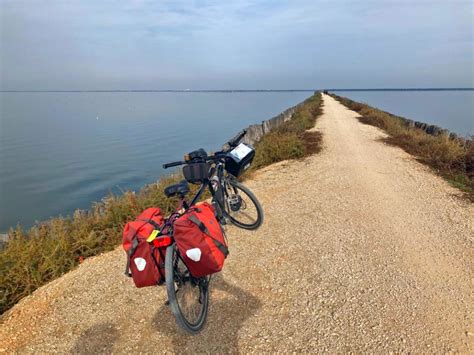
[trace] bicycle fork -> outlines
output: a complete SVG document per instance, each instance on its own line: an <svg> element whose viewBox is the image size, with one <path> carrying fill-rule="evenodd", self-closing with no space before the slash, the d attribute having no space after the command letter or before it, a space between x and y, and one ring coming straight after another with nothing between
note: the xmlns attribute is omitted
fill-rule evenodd
<svg viewBox="0 0 474 355"><path fill-rule="evenodd" d="M213 197L212 200L212 204L216 212L216 216L218 220L222 225L226 225L225 210L224 205L225 201L224 186L223 188L222 183L218 176L213 176L210 180L210 185Z"/></svg>

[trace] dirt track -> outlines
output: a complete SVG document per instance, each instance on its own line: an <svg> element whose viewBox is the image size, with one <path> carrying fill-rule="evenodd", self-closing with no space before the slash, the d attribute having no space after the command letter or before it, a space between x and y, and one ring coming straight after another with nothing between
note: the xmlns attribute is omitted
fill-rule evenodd
<svg viewBox="0 0 474 355"><path fill-rule="evenodd" d="M231 253L223 273L215 278L207 327L199 335L192 337L181 334L165 304L165 288L135 289L123 275L124 254L121 249L87 261L74 271L35 292L7 314L0 326L0 349L39 352L54 350L60 352L180 352L331 351L364 351L445 352L450 350L474 353L474 206L459 198L457 191L401 150L377 141L383 134L378 129L358 123L355 112L348 110L328 96L324 96L324 115L319 118L316 128L324 134L324 149L320 154L298 162L282 162L262 170L248 184L260 199L266 213L265 225L253 233L229 227Z"/></svg>

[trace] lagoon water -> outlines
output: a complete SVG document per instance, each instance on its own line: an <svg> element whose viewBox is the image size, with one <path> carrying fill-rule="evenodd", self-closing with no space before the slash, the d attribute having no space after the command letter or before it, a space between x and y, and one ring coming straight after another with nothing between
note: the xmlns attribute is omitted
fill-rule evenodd
<svg viewBox="0 0 474 355"><path fill-rule="evenodd" d="M155 181L163 172L162 163L181 159L184 153L200 147L213 151L241 129L253 123L259 123L304 100L311 92L197 93L123 93L0 93L0 233L19 223L28 227L36 220L43 220L60 214L68 215L78 208L88 208L93 201L98 201L110 192L119 193L126 189L137 190L145 184ZM415 120L436 124L463 135L474 134L473 91L437 92L337 92L339 94Z"/></svg>
<svg viewBox="0 0 474 355"><path fill-rule="evenodd" d="M397 115L417 121L433 124L449 130L456 133L461 136L467 136L474 135L474 91L356 91L341 91L335 93L340 96L344 96L356 101L366 103L370 105Z"/></svg>
<svg viewBox="0 0 474 355"><path fill-rule="evenodd" d="M272 117L310 96L311 92L297 93L123 93L0 93L0 233L19 223L28 227L36 220L43 220L52 216L69 214L77 208L88 208L93 201L98 201L110 192L118 193L128 189L137 190L145 184L153 182L163 173L162 164L170 161L181 160L184 153L202 147L208 150L216 150L231 137L244 127Z"/></svg>

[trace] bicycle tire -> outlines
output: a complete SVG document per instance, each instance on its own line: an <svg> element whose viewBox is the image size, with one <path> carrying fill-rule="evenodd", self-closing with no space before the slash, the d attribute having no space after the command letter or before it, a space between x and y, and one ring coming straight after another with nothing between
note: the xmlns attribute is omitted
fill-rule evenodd
<svg viewBox="0 0 474 355"><path fill-rule="evenodd" d="M183 330L192 335L197 334L203 327L207 318L209 298L209 277L202 278L194 280L200 281L198 285L191 287L199 287L199 298L202 299L201 308L199 312L199 315L194 322L186 318L186 317L182 310L182 304L180 307L180 301L178 300L177 293L180 289L176 290L176 277L179 270L176 270L175 263L177 258L182 261L177 250L176 244L174 243L166 248L165 265L165 278L169 304L172 312L176 319L177 323ZM185 266L184 261L183 264Z"/></svg>
<svg viewBox="0 0 474 355"><path fill-rule="evenodd" d="M249 188L237 181L233 179L229 179L228 184L234 189L234 193L237 193L237 190L239 190L248 196L248 197L254 205L257 212L257 217L254 223L246 223L239 221L236 217L231 214L231 208L227 202L224 203L227 215L232 223L238 227L244 229L250 230L254 230L260 227L263 222L264 216L263 210L258 200ZM227 189L226 192L227 195Z"/></svg>

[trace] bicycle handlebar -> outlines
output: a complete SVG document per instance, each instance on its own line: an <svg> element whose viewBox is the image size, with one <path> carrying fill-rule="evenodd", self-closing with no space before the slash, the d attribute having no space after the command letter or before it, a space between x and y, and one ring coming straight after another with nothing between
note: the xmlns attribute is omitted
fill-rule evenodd
<svg viewBox="0 0 474 355"><path fill-rule="evenodd" d="M231 147L232 147L236 146L239 142L245 135L247 131L247 130L243 129L245 130L240 131L237 135L230 139L227 144Z"/></svg>
<svg viewBox="0 0 474 355"><path fill-rule="evenodd" d="M230 139L226 144L228 144L230 148L234 148L246 134L247 130L243 129L245 130L240 131L237 135ZM223 151L214 153L214 154L215 155L204 158L206 162L216 161L222 159L226 156L228 150L231 150L229 149L224 149ZM179 161L163 164L163 169L167 169L168 168L182 165L195 162L196 161L190 160L192 161Z"/></svg>
<svg viewBox="0 0 474 355"><path fill-rule="evenodd" d="M168 168L177 166L186 164L186 162L184 161L178 161L174 162L163 164L163 169L167 169Z"/></svg>

